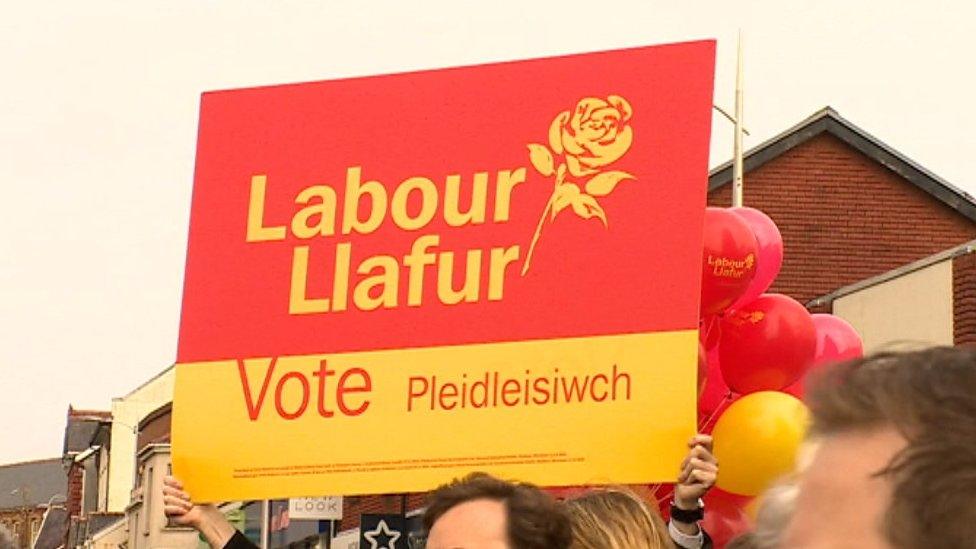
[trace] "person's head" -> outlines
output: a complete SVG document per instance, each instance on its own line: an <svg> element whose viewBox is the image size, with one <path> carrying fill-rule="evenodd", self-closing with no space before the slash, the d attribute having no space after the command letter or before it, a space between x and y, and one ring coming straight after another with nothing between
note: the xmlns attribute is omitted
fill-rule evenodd
<svg viewBox="0 0 976 549"><path fill-rule="evenodd" d="M569 520L565 510L551 497L533 485L507 482L482 473L476 473L438 488L432 495L424 516L424 523L428 533L426 549L568 549L571 538Z"/></svg>
<svg viewBox="0 0 976 549"><path fill-rule="evenodd" d="M976 352L945 347L909 353L879 355L829 368L815 381L807 397L813 419L811 434L819 443L810 463L801 474L795 512L784 539L784 547L813 547L855 546L867 549L874 547L969 547L976 538Z"/></svg>
<svg viewBox="0 0 976 549"><path fill-rule="evenodd" d="M755 517L755 526L749 541L752 545L744 545L741 547L752 547L756 549L775 549L781 546L783 535L792 517L798 490L795 478L790 478L775 485L764 492L759 499Z"/></svg>
<svg viewBox="0 0 976 549"><path fill-rule="evenodd" d="M662 549L672 547L666 526L656 509L651 509L634 493L625 489L606 489L591 492L565 502L571 518L573 539L572 549Z"/></svg>

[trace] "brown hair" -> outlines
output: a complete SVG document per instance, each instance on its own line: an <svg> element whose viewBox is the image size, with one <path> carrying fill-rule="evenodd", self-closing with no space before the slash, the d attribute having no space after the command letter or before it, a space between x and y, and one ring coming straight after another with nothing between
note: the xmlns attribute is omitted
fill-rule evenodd
<svg viewBox="0 0 976 549"><path fill-rule="evenodd" d="M812 433L822 435L857 429L893 427L906 439L907 445L880 474L892 479L892 500L885 517L885 535L895 547L962 547L971 545L976 536L976 351L952 348L934 348L928 350L897 354L882 354L827 369L814 380L808 399L813 418Z"/></svg>
<svg viewBox="0 0 976 549"><path fill-rule="evenodd" d="M424 515L424 524L428 532L437 520L455 506L471 501L485 499L501 502L505 507L509 543L515 549L567 549L570 545L571 535L568 515L562 507L550 496L532 484L507 482L483 473L473 473L460 480L456 480L437 489L432 495Z"/></svg>
<svg viewBox="0 0 976 549"><path fill-rule="evenodd" d="M615 488L595 491L565 502L572 521L573 549L665 549L673 546L662 518L656 509L652 510L635 493L623 488Z"/></svg>

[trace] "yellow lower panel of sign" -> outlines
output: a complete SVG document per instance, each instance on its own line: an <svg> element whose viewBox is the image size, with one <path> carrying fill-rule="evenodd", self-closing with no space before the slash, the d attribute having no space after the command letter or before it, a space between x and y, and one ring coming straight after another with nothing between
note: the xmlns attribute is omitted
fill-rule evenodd
<svg viewBox="0 0 976 549"><path fill-rule="evenodd" d="M174 473L181 478L196 501L208 501L424 491L475 470L546 486L660 482L673 481L696 425L697 331L683 331L479 344L412 349L178 364L172 429Z"/></svg>

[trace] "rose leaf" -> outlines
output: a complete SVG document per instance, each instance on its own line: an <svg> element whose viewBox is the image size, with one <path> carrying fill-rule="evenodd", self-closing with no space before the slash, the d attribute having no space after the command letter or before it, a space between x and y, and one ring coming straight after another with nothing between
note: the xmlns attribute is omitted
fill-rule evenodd
<svg viewBox="0 0 976 549"><path fill-rule="evenodd" d="M557 214L568 206L572 205L580 194L579 188L575 184L569 183L558 185L554 193L554 200L550 220L553 220Z"/></svg>
<svg viewBox="0 0 976 549"><path fill-rule="evenodd" d="M545 146L538 144L529 144L528 147L530 154L530 160L539 173L545 176L550 176L554 174L554 161L551 153Z"/></svg>
<svg viewBox="0 0 976 549"><path fill-rule="evenodd" d="M579 194L573 201L572 206L575 213L583 219L589 219L595 217L601 220L605 227L608 227L607 217L604 211L593 196L586 194Z"/></svg>
<svg viewBox="0 0 976 549"><path fill-rule="evenodd" d="M605 196L612 192L619 182L629 179L635 179L634 175L621 171L608 171L595 176L588 181L585 185L586 192L597 197Z"/></svg>

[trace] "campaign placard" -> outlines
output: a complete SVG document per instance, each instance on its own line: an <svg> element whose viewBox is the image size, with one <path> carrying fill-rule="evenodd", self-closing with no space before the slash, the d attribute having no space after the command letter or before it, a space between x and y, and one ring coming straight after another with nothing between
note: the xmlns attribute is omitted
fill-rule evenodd
<svg viewBox="0 0 976 549"><path fill-rule="evenodd" d="M206 93L202 99L177 369L173 425L173 467L197 499L224 500L422 491L474 470L551 486L672 481L695 427L697 324L715 43L705 41L467 67Z"/></svg>

